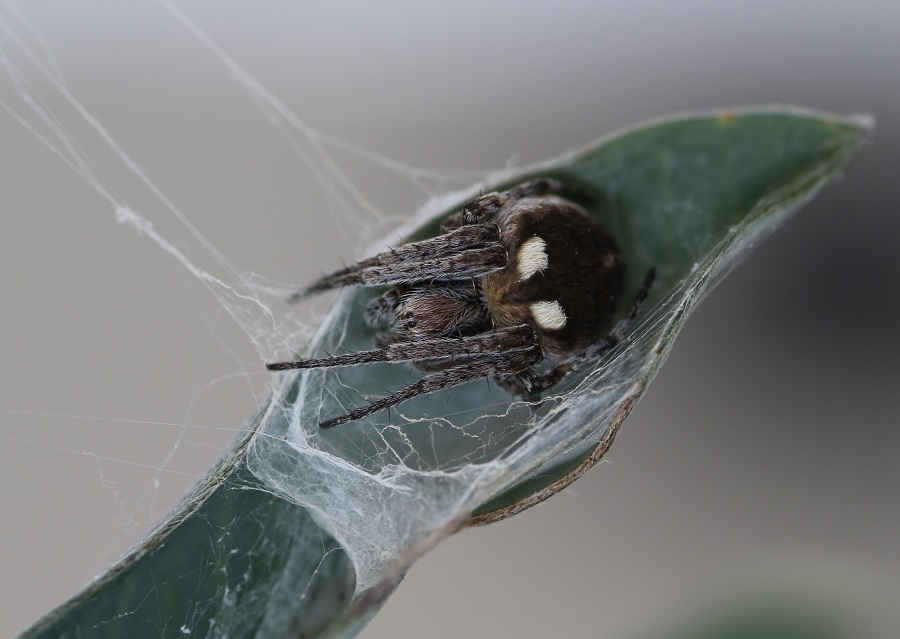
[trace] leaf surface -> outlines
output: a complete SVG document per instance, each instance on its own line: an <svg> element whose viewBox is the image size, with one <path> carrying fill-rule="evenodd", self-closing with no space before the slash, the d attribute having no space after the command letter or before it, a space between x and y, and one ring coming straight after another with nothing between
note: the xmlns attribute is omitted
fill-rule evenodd
<svg viewBox="0 0 900 639"><path fill-rule="evenodd" d="M410 239L435 233L439 220L472 196L546 174L575 184L593 196L590 210L617 238L628 266L625 307L651 266L659 273L639 321L625 341L606 357L565 380L537 409L511 400L500 388L481 382L414 399L392 410L328 431L319 431L318 422L410 383L410 367L384 364L282 375L270 401L219 464L162 526L86 589L27 631L23 637L222 637L349 636L359 630L392 591L416 557L459 528L505 518L561 490L603 456L624 419L652 380L692 308L724 274L844 167L872 124L864 117L841 118L803 110L771 108L677 116L607 136L586 149L534 167L498 175L423 212L407 228ZM372 331L361 319L372 290L352 289L341 292L309 351L347 352L371 347Z"/></svg>

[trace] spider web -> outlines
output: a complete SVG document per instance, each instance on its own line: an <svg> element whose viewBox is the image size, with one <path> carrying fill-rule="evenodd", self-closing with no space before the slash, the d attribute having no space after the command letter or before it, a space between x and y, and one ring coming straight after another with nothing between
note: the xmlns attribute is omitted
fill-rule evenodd
<svg viewBox="0 0 900 639"><path fill-rule="evenodd" d="M356 570L358 591L374 585L396 566L404 566L453 528L470 510L549 462L577 456L596 442L608 423L639 361L626 359L624 366L598 369L570 380L535 413L489 383L478 383L404 403L392 411L324 433L315 428L321 416L334 415L409 382L409 366L380 366L376 376L367 367L276 376L264 372L262 363L289 356L306 345L312 351L340 352L368 348L372 333L360 321L365 295L343 292L325 316L325 302L290 309L283 298L318 272L339 266L338 262L307 266L309 277L287 282L245 271L197 224L189 206L180 205L115 130L73 91L45 37L14 4L7 4L0 26L5 43L1 58L7 84L0 108L101 198L96 218L130 228L178 266L215 306L205 317L210 326L210 349L226 350L235 369L205 381L194 400L209 387L234 379L252 404L269 406L250 453L251 469L269 490L306 507L349 553ZM199 57L213 61L221 83L249 101L291 158L291 169L315 188L316 204L297 201L298 215L310 217L327 213L349 260L372 252L477 193L482 185L459 190L482 176L472 172L427 171L400 163L318 131L269 90L172 3L160 2L161 15L183 26ZM191 408L183 421L172 421L175 433L169 452L151 466L154 487L167 473L180 473L174 459L177 449L195 439L189 432ZM89 451L98 460L101 480L121 503L126 527L143 524L102 470L117 459ZM298 403L279 403L295 383L302 387ZM86 454L77 442L54 447ZM224 431L237 430L241 417L232 416ZM224 210L221 220L231 222L240 210ZM225 323L239 329L239 337L226 337ZM651 336L652 318L636 335ZM497 172L489 181L502 180L506 172ZM265 226L265 211L253 211ZM302 250L291 259L303 263ZM630 352L626 344L614 357Z"/></svg>

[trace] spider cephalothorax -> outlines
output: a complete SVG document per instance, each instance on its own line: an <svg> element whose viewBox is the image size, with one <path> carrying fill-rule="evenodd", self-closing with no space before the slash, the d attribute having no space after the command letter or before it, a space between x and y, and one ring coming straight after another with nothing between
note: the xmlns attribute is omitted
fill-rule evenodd
<svg viewBox="0 0 900 639"><path fill-rule="evenodd" d="M291 296L294 301L319 291L355 284L393 287L369 303L364 318L372 327L388 329L376 336L374 350L266 365L271 370L320 368L388 361L411 361L426 374L421 380L349 413L320 423L324 429L355 420L417 396L489 376L515 397L536 401L542 392L556 385L573 367L594 358L617 343L642 304L655 274L651 268L627 315L610 332L610 324L623 290L624 264L616 243L601 225L567 197L581 195L555 178L536 178L505 191L486 194L474 200L444 221L441 236L389 250L322 278Z"/></svg>

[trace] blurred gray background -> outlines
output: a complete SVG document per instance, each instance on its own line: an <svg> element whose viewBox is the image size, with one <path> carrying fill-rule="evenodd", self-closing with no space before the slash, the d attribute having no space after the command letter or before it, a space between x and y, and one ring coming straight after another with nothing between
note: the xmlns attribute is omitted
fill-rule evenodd
<svg viewBox="0 0 900 639"><path fill-rule="evenodd" d="M792 589L890 613L900 601L900 374L898 368L900 189L900 3L886 0L856 2L665 2L452 3L184 3L190 17L310 126L412 166L483 171L546 159L638 120L684 109L779 102L876 115L877 131L849 170L730 276L695 313L658 378L624 427L607 460L566 492L512 520L452 537L420 561L362 636L627 637L725 598L731 588ZM214 300L157 246L115 222L112 207L9 115L0 110L0 288L3 306L0 339L0 636L11 636L74 592L139 539L214 460L256 405L255 393L266 386L259 355ZM328 210L334 204L306 165L200 42L157 3L29 1L18 6L44 37L69 87L210 242L236 266L272 281L299 284L357 254L351 234ZM0 47L79 143L117 196L143 213L182 250L202 261L184 229L142 189L16 51L14 35L3 32ZM429 193L406 186L376 164L346 160L352 180L382 206L409 214ZM18 36L39 40L3 3L0 15ZM26 114L6 75L0 75L0 99Z"/></svg>

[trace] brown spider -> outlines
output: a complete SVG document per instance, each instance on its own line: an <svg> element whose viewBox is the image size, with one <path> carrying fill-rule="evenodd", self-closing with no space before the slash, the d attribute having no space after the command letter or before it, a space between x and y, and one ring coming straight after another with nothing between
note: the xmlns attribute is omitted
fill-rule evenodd
<svg viewBox="0 0 900 639"><path fill-rule="evenodd" d="M317 292L349 285L394 286L368 304L364 317L370 326L390 329L376 336L374 349L341 355L267 364L269 370L309 369L381 362L410 361L426 374L422 379L394 393L320 424L325 429L362 418L415 397L489 376L513 396L534 402L578 365L594 359L617 343L637 315L656 274L651 267L626 316L610 332L609 325L623 292L624 259L607 231L567 196L581 199L582 193L553 178L535 178L503 192L484 194L444 220L442 234L432 239L407 244L359 262L320 279L290 297L293 302ZM552 366L541 374L535 368L545 360Z"/></svg>

